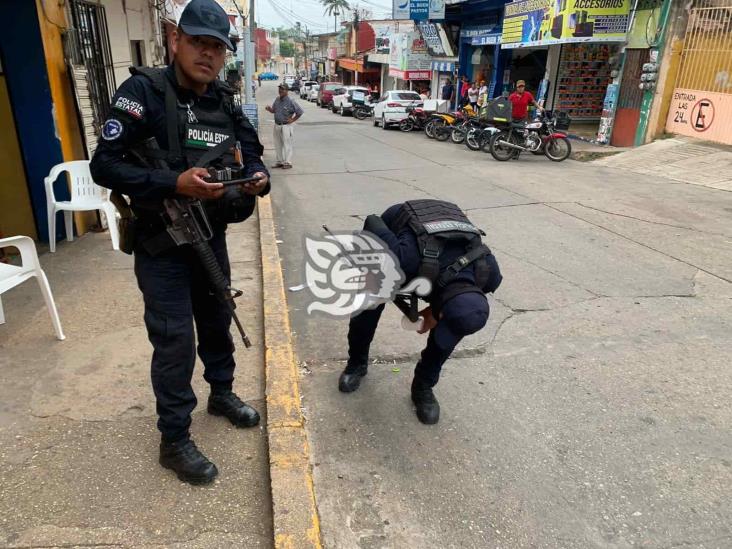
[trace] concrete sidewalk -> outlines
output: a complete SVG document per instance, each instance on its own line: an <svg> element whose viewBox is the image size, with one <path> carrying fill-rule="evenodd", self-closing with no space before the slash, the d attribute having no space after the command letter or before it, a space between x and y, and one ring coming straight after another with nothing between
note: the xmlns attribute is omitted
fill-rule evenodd
<svg viewBox="0 0 732 549"><path fill-rule="evenodd" d="M150 347L143 323L143 306L132 269L132 257L112 251L108 233L88 234L71 243L60 242L56 254L42 253L40 259L50 281L67 338L63 343L56 340L37 285L32 280L2 296L8 322L0 328L0 461L0 547L110 546L115 547L272 547L273 540L266 429L236 430L225 420L205 414L206 386L199 363L193 380L200 404L194 413L192 431L197 444L219 466L220 476L210 487L193 487L182 483L157 464L158 436L153 395L149 379ZM234 386L240 396L264 412L261 258L257 218L230 228L228 238L234 285L246 291L238 301L238 312L254 344L249 351L237 344L237 378Z"/></svg>

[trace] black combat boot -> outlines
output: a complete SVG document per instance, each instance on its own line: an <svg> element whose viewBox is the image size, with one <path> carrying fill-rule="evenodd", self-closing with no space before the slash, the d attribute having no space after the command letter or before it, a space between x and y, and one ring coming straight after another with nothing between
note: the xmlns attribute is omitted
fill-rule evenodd
<svg viewBox="0 0 732 549"><path fill-rule="evenodd" d="M421 382L415 377L413 380L411 388L411 397L416 409L417 416L420 422L430 425L435 424L439 421L440 409L439 403L436 398L431 387Z"/></svg>
<svg viewBox="0 0 732 549"><path fill-rule="evenodd" d="M181 481L196 485L211 483L218 474L216 466L203 455L197 448L194 442L189 437L185 439L173 442L161 441L159 463L164 467L173 470Z"/></svg>
<svg viewBox="0 0 732 549"><path fill-rule="evenodd" d="M230 389L225 391L213 391L209 396L207 409L209 414L217 416L225 416L231 423L237 427L252 427L257 425L260 420L260 415L255 409L244 402Z"/></svg>
<svg viewBox="0 0 732 549"><path fill-rule="evenodd" d="M339 380L339 391L346 393L354 392L359 388L362 378L367 375L367 364L361 364L353 366L349 364L340 375Z"/></svg>

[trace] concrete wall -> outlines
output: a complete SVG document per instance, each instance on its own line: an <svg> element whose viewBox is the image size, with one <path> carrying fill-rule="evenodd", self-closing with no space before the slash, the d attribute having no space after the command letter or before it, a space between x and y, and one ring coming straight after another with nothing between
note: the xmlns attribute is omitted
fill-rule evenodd
<svg viewBox="0 0 732 549"><path fill-rule="evenodd" d="M158 45L159 35L157 14L150 8L149 3L145 0L101 0L106 12L111 50L116 82L118 86L130 76L128 69L132 63L130 42L134 40L141 40L144 44L144 60L146 66L157 66L163 64Z"/></svg>

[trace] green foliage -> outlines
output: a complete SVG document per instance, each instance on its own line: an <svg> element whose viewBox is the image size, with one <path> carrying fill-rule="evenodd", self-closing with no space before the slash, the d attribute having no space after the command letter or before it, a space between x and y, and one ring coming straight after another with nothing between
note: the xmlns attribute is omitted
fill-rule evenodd
<svg viewBox="0 0 732 549"><path fill-rule="evenodd" d="M320 0L322 5L325 7L324 13L329 16L338 14L343 15L349 10L350 10L350 6L347 0Z"/></svg>
<svg viewBox="0 0 732 549"><path fill-rule="evenodd" d="M280 41L280 55L284 57L293 57L295 54L295 46L292 42L286 41Z"/></svg>

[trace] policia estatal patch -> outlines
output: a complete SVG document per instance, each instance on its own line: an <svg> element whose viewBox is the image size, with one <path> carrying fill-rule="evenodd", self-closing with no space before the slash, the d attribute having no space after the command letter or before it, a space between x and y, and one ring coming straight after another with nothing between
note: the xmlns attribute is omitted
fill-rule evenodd
<svg viewBox="0 0 732 549"><path fill-rule="evenodd" d="M230 137L228 133L225 133L219 130L221 129L202 126L197 126L193 127L188 127L186 131L186 140L185 144L187 147L205 149L212 148L223 142Z"/></svg>
<svg viewBox="0 0 732 549"><path fill-rule="evenodd" d="M108 119L104 124L102 130L102 136L104 140L110 141L118 139L122 135L123 131L123 124L119 120L115 119Z"/></svg>
<svg viewBox="0 0 732 549"><path fill-rule="evenodd" d="M144 113L144 107L138 102L125 97L119 96L113 106L116 109L126 113L138 120L142 120Z"/></svg>

